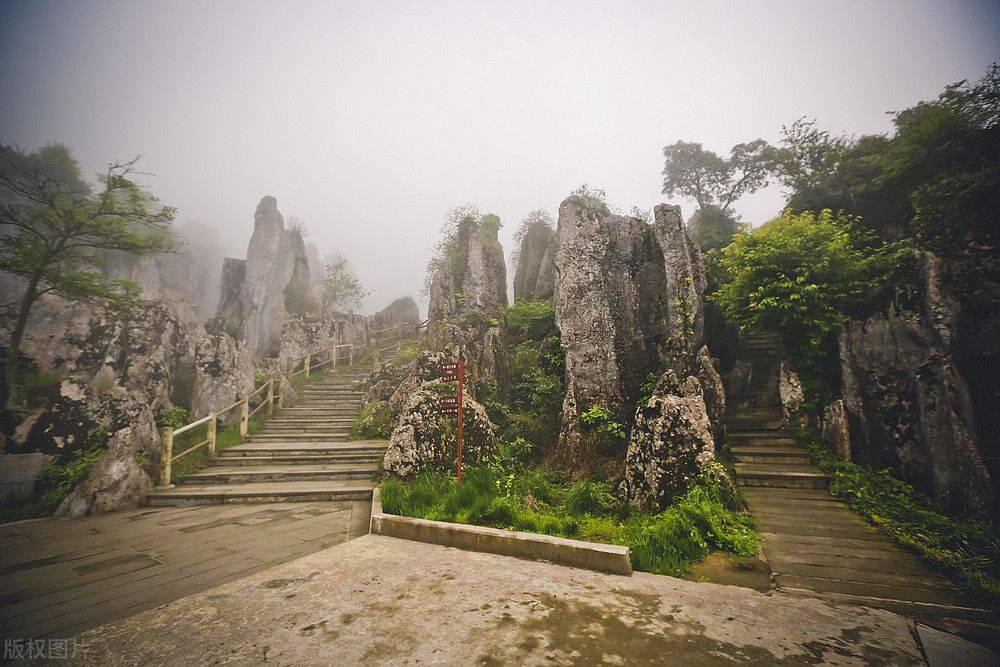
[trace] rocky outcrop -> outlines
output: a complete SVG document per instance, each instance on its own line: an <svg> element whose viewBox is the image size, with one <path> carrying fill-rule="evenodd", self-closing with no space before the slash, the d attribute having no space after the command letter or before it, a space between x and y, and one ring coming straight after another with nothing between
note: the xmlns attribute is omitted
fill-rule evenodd
<svg viewBox="0 0 1000 667"><path fill-rule="evenodd" d="M712 429L713 440L718 443L722 442L725 436L726 397L724 384L720 375L716 369L707 346L701 346L696 356L696 374L702 389L707 413Z"/></svg>
<svg viewBox="0 0 1000 667"><path fill-rule="evenodd" d="M555 286L555 231L542 220L536 220L525 232L519 249L513 287L515 300L545 300L553 297Z"/></svg>
<svg viewBox="0 0 1000 667"><path fill-rule="evenodd" d="M421 323L419 307L412 297L407 296L396 299L385 308L375 314L371 319L371 325L373 332L377 335L383 335L387 333L415 333Z"/></svg>
<svg viewBox="0 0 1000 667"><path fill-rule="evenodd" d="M371 339L371 326L367 317L350 313L329 312L288 316L282 329L278 357L283 360L300 358L310 353L320 353L339 345L352 344L359 347L366 345ZM347 349L338 351L339 355L347 355ZM320 356L317 361L326 359Z"/></svg>
<svg viewBox="0 0 1000 667"><path fill-rule="evenodd" d="M492 318L499 317L507 302L507 291L506 268L502 247L498 241L499 218L493 214L480 215L470 213L459 219L456 232L444 255L436 260L432 269L428 315L429 322L452 321L459 317L476 314Z"/></svg>
<svg viewBox="0 0 1000 667"><path fill-rule="evenodd" d="M825 408L821 421L821 439L830 451L847 460L851 459L850 435L848 418L843 399L837 399Z"/></svg>
<svg viewBox="0 0 1000 667"><path fill-rule="evenodd" d="M714 443L701 385L696 377L690 376L680 382L672 371L668 370L659 380L651 398L637 409L625 463L625 479L622 486L623 495L633 504L659 509L669 505L672 500L686 491L691 481L706 470L715 459Z"/></svg>
<svg viewBox="0 0 1000 667"><path fill-rule="evenodd" d="M951 348L958 311L956 303L941 283L939 259L925 252L913 254L913 283L898 292L886 312L847 325L840 336L840 353L843 381L843 399L850 432L850 453L854 461L876 468L887 468L925 492L943 510L974 516L988 516L992 497L992 485L977 445L968 389L952 358Z"/></svg>
<svg viewBox="0 0 1000 667"><path fill-rule="evenodd" d="M787 361L781 361L778 370L778 394L782 409L782 428L793 429L801 426L804 422L804 416L802 410L804 399L804 394L801 382L798 376Z"/></svg>
<svg viewBox="0 0 1000 667"><path fill-rule="evenodd" d="M152 413L148 406L142 405L128 424L113 432L108 440L107 450L90 469L86 477L63 501L56 510L56 516L76 517L140 506L153 486L151 475L156 473L162 445Z"/></svg>
<svg viewBox="0 0 1000 667"><path fill-rule="evenodd" d="M195 376L189 413L193 420L206 415L211 411L230 404L253 389L253 377L251 360L245 346L226 332L220 319L215 318L205 324L205 331L197 339L194 346L194 356ZM235 419L239 415L229 412L229 418Z"/></svg>
<svg viewBox="0 0 1000 667"><path fill-rule="evenodd" d="M266 196L259 202L254 219L254 229L248 245L247 258L241 268L238 260L227 259L224 265L218 314L226 323L227 328L246 344L249 352L254 359L279 356L282 331L289 314L306 314L315 308L315 299L312 293L309 260L299 231L286 229L274 197Z"/></svg>
<svg viewBox="0 0 1000 667"><path fill-rule="evenodd" d="M453 386L439 381L423 382L417 391L412 394L398 424L393 430L383 463L383 469L388 473L403 477L407 477L425 471L454 472L457 458L457 441L453 416L442 414L438 407L438 400L441 396L453 394ZM463 422L463 465L471 465L480 462L495 453L497 443L495 429L482 405L467 397L464 401Z"/></svg>
<svg viewBox="0 0 1000 667"><path fill-rule="evenodd" d="M560 205L556 244L556 320L566 354L566 393L560 446L568 463L592 459L593 452L578 428L578 414L596 403L605 406L619 422L629 423L641 387L651 372L655 377L670 367L680 378L691 374L696 350L701 346L703 333L701 306L705 282L701 254L687 236L676 207L665 205L656 206L656 221L652 226L638 218L611 214L607 206L591 197L571 196Z"/></svg>

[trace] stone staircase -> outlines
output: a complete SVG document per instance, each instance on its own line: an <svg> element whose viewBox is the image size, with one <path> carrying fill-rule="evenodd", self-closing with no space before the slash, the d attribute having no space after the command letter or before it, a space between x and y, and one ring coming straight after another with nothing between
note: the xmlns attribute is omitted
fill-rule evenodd
<svg viewBox="0 0 1000 667"><path fill-rule="evenodd" d="M810 461L810 456L789 431L783 429L776 382L780 348L772 336L752 336L743 348L751 375L745 390L734 396L727 407L727 429L737 479L761 534L763 551L771 569L773 582L779 590L888 609L917 619L922 622L981 641L983 637L996 636L998 619L991 611L908 552L901 549L828 492L826 478Z"/></svg>
<svg viewBox="0 0 1000 667"><path fill-rule="evenodd" d="M744 348L750 370L750 379L745 392L730 403L726 417L728 436L735 463L738 483L745 487L826 489L826 478L810 461L809 453L796 442L794 435L782 428L782 414L777 395L777 370L781 352L779 339L773 332L748 335Z"/></svg>
<svg viewBox="0 0 1000 667"><path fill-rule="evenodd" d="M325 379L304 385L295 404L282 409L245 442L221 451L213 464L188 476L173 488L157 490L148 497L149 504L154 506L232 503L248 503L366 499L371 498L373 477L380 469L386 443L382 441L347 441L351 424L363 406L363 393L353 387L367 372L366 368L358 368L330 373Z"/></svg>

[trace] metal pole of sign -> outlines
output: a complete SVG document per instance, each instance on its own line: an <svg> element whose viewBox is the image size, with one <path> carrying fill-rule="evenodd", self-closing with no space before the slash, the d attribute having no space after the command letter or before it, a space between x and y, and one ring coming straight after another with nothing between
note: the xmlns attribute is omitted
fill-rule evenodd
<svg viewBox="0 0 1000 667"><path fill-rule="evenodd" d="M457 484L461 485L462 473L463 428L463 396L464 374L464 359L459 355L457 371L457 471Z"/></svg>

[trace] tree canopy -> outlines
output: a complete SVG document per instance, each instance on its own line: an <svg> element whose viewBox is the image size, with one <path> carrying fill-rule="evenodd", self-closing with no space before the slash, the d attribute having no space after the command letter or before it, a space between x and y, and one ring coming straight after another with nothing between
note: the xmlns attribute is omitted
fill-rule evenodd
<svg viewBox="0 0 1000 667"><path fill-rule="evenodd" d="M20 278L25 282L24 291L17 305L8 355L7 372L9 399L14 397L18 385L17 357L31 308L41 296L51 293L66 299L117 308L127 307L138 294L138 287L127 281L112 279L106 271L109 254L115 251L139 255L168 251L176 246L177 240L171 227L175 209L163 205L131 179L136 160L110 165L100 179L101 189L94 194L85 181L73 156L64 146L53 145L28 154L11 147L0 147L0 223L6 232L0 239L0 269Z"/></svg>

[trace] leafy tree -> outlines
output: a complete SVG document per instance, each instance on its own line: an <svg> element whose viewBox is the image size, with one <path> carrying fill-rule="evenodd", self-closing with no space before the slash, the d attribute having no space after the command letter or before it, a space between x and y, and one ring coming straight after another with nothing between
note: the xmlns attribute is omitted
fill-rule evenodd
<svg viewBox="0 0 1000 667"><path fill-rule="evenodd" d="M326 310L353 309L359 307L362 299L371 293L363 288L348 259L342 253L331 253L325 257L321 285L323 305Z"/></svg>
<svg viewBox="0 0 1000 667"><path fill-rule="evenodd" d="M703 208L698 208L688 221L688 226L691 236L704 252L723 248L731 242L736 233L745 229L747 226L712 204Z"/></svg>
<svg viewBox="0 0 1000 667"><path fill-rule="evenodd" d="M750 233L738 233L732 244L723 249L719 267L725 272L722 286L709 298L719 305L728 319L746 330L777 330L786 346L800 363L799 371L811 389L810 398L822 401L830 380L832 355L837 332L853 316L860 316L872 302L872 290L886 283L892 276L901 249L892 244L872 249L852 218L825 210L817 214L787 212Z"/></svg>
<svg viewBox="0 0 1000 667"><path fill-rule="evenodd" d="M65 147L53 144L28 155L12 147L0 147L0 223L5 229L0 241L0 269L25 280L25 288L15 309L6 366L8 407L15 407L21 375L19 352L32 308L39 298L50 293L69 300L91 303L113 308L126 308L140 291L133 283L109 277L105 271L109 254L117 251L139 256L171 250L177 243L170 226L175 209L162 205L130 179L136 160L110 165L100 179L102 189L94 195L83 179L76 161Z"/></svg>
<svg viewBox="0 0 1000 667"><path fill-rule="evenodd" d="M694 199L701 210L714 206L728 216L732 216L732 206L741 197L757 191L767 183L771 172L774 150L766 141L758 139L750 142L738 144L732 148L728 158L721 157L712 151L705 150L700 143L679 141L664 148L665 165L663 171L663 194L670 196L677 195Z"/></svg>

